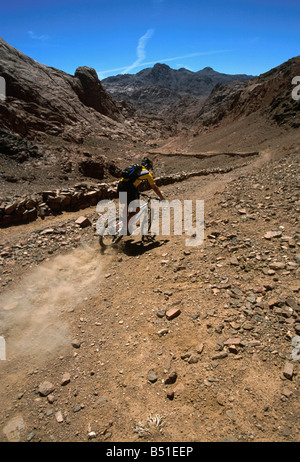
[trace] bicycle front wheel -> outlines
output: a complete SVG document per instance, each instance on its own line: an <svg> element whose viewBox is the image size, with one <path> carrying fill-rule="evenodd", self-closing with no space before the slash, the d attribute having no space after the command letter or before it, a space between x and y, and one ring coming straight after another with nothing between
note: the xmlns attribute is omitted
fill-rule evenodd
<svg viewBox="0 0 300 462"><path fill-rule="evenodd" d="M102 248L106 248L106 247L115 245L123 236L121 232L123 228L123 222L118 218L120 217L116 217L106 221L102 230L99 236L99 243Z"/></svg>

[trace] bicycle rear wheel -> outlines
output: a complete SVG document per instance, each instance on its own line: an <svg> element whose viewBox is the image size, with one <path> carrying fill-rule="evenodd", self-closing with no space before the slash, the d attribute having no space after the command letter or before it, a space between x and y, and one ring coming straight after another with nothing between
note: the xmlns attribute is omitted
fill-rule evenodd
<svg viewBox="0 0 300 462"><path fill-rule="evenodd" d="M123 222L118 218L120 217L116 217L106 221L102 230L99 236L99 243L102 248L106 248L106 247L115 245L123 236L121 232L123 228Z"/></svg>

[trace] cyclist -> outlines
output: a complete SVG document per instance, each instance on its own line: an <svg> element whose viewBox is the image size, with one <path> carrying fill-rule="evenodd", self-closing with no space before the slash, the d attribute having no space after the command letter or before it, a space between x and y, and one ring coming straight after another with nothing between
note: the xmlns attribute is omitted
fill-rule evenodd
<svg viewBox="0 0 300 462"><path fill-rule="evenodd" d="M120 203L125 205L127 213L127 230L128 228L128 224L131 218L139 212L141 208L138 208L134 211L129 211L128 208L131 202L135 200L139 199L140 195L138 188L140 184L143 180L147 180L150 186L160 199L165 200L161 192L157 186L150 171L153 167L153 163L148 157L144 157L140 164L135 164L129 167L123 171L123 176L120 181L118 185L118 190ZM123 196L119 194L123 192L127 193L126 198L125 204L123 201ZM128 175L127 172L131 172Z"/></svg>

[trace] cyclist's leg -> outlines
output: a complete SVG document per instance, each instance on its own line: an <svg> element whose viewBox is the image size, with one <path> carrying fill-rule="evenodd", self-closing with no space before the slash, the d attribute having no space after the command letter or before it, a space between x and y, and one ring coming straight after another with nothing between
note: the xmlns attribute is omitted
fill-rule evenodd
<svg viewBox="0 0 300 462"><path fill-rule="evenodd" d="M127 229L129 235L129 223L132 218L140 211L140 208L138 207L134 210L130 210L130 204L139 199L140 195L138 190L133 186L130 189L129 187L127 198L128 198L127 203L127 208L128 212L127 217Z"/></svg>
<svg viewBox="0 0 300 462"><path fill-rule="evenodd" d="M128 220L128 206L130 202L130 195L131 197L130 190L130 184L127 183L123 181L120 181L118 186L119 202L119 211L123 218L124 224L125 227L126 225L126 233L123 229L123 233L127 234L127 230L128 226L127 224Z"/></svg>

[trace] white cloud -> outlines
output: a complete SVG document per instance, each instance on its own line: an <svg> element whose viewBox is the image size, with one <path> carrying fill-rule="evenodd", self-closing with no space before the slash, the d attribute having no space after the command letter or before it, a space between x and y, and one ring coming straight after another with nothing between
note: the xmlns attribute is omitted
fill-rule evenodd
<svg viewBox="0 0 300 462"><path fill-rule="evenodd" d="M28 31L29 36L33 39L36 40L42 40L40 41L47 40L49 37L46 35L39 35L41 36L36 35L33 31L29 30L31 31Z"/></svg>
<svg viewBox="0 0 300 462"><path fill-rule="evenodd" d="M148 41L152 36L154 33L154 29L148 29L147 31L139 40L137 48L137 60L128 67L123 70L124 75L125 74L130 72L129 71L137 67L139 67L146 57L145 49Z"/></svg>
<svg viewBox="0 0 300 462"><path fill-rule="evenodd" d="M169 62L201 56L209 55L213 54L226 53L233 51L235 51L231 49L226 49L222 50L217 50L198 52L188 54L180 56L157 59L156 61L143 62L138 60L135 63L128 67L121 67L98 72L99 78L101 79L105 78L105 74L109 74L111 73L123 71L122 73L124 74L135 67L141 67L149 65L153 65L157 63L164 63ZM185 65L181 67L186 67Z"/></svg>

